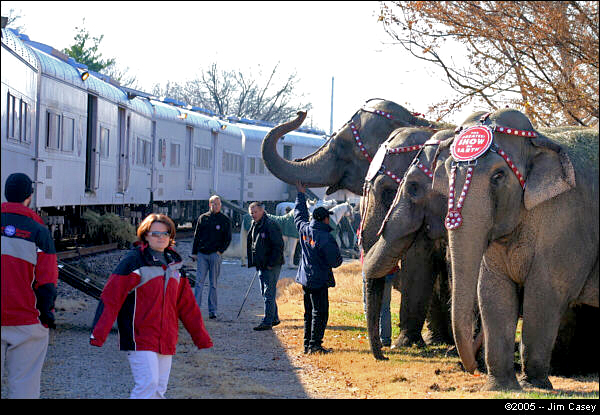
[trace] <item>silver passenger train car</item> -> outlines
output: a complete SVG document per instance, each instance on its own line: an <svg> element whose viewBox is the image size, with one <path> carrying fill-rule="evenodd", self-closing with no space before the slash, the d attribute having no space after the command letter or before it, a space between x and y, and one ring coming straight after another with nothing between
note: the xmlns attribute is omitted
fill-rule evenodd
<svg viewBox="0 0 600 415"><path fill-rule="evenodd" d="M149 212L166 212L177 223L192 222L207 209L207 199L214 193L240 206L255 200L276 203L293 199L293 189L273 176L264 166L260 150L262 139L273 126L261 122L217 117L204 110L167 98L159 98L143 92L122 87L112 79L88 69L50 46L30 40L27 36L9 29L2 29L2 68L1 187L9 173L20 172L28 174L36 185L31 207L40 213L58 238L82 231L81 215L89 208L99 213L112 212L128 219L135 225ZM302 129L286 135L278 144L280 153L290 159L303 157L317 150L325 141L325 133ZM322 198L326 189L312 189Z"/></svg>

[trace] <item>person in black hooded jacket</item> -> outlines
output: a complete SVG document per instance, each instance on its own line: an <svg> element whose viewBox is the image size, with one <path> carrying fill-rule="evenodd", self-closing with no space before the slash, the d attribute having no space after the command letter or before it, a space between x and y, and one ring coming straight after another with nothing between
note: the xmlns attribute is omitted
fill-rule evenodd
<svg viewBox="0 0 600 415"><path fill-rule="evenodd" d="M309 216L304 192L305 188L301 183L297 183L298 193L294 213L295 223L299 233L302 256L295 281L303 285L305 310L304 317L304 353L328 353L332 351L322 347L324 332L327 325L329 304L328 299L328 288L336 286L332 268L342 265L342 257L338 246L330 232L332 229L329 225L329 211L323 207L316 208L313 212L313 219L309 221Z"/></svg>

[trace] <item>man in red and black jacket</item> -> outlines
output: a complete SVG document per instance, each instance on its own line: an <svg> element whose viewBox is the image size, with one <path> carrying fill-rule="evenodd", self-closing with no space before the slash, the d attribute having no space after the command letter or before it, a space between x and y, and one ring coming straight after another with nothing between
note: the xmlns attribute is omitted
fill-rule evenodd
<svg viewBox="0 0 600 415"><path fill-rule="evenodd" d="M8 398L39 398L41 372L48 346L49 328L55 328L53 313L58 275L57 258L53 240L50 232L39 215L29 208L33 191L33 185L31 179L23 173L13 173L7 179L5 185L5 195L7 202L1 204L1 328L2 350L2 373L6 364L8 379Z"/></svg>

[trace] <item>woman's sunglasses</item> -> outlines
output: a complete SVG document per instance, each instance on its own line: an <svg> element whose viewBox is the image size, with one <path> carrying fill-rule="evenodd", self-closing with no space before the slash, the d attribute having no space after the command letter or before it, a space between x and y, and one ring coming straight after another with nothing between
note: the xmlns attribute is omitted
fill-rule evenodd
<svg viewBox="0 0 600 415"><path fill-rule="evenodd" d="M169 232L165 231L152 231L147 233L149 234L147 235L158 238L161 237L167 237L171 234Z"/></svg>

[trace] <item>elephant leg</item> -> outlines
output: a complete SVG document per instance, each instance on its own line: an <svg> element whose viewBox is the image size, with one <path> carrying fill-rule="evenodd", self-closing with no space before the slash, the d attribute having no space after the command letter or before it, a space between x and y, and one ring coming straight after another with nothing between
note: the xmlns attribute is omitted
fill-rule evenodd
<svg viewBox="0 0 600 415"><path fill-rule="evenodd" d="M421 334L426 317L429 304L431 297L436 276L433 271L433 267L431 263L431 252L427 250L421 241L417 240L407 252L405 258L402 259L399 275L401 298L399 317L399 326L400 330L398 338L394 342L392 348L410 346L414 344L420 347L425 347L425 342Z"/></svg>
<svg viewBox="0 0 600 415"><path fill-rule="evenodd" d="M516 377L514 366L514 342L519 310L518 288L514 282L504 275L500 275L491 271L482 262L478 286L478 297L484 335L485 360L488 374L488 378L483 390L490 390L521 389Z"/></svg>
<svg viewBox="0 0 600 415"><path fill-rule="evenodd" d="M382 354L382 346L379 327L380 319L381 306L385 284L385 278L380 278L376 279L366 279L366 294L367 320L368 334L372 353L376 360L387 360L389 359Z"/></svg>
<svg viewBox="0 0 600 415"><path fill-rule="evenodd" d="M553 287L548 284L537 283L526 284L523 303L523 319L521 349L521 362L523 374L520 381L522 387L534 387L546 389L554 389L548 377L552 352L562 317L567 309L567 304L566 300L557 299Z"/></svg>

